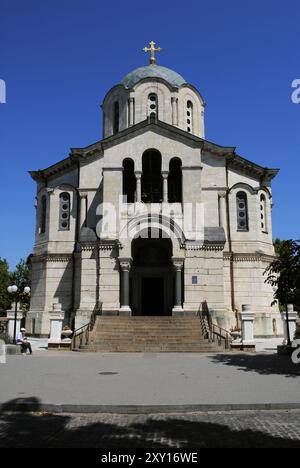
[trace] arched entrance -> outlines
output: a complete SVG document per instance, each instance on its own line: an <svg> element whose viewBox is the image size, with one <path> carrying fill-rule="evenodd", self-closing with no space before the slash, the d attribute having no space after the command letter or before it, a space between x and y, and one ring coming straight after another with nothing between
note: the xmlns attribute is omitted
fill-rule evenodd
<svg viewBox="0 0 300 468"><path fill-rule="evenodd" d="M133 259L130 277L130 303L133 315L155 316L172 315L172 309L174 305L174 269L172 263L172 244L171 240L167 238L163 238L160 231L160 238L145 238L139 237L132 240L132 259Z"/></svg>

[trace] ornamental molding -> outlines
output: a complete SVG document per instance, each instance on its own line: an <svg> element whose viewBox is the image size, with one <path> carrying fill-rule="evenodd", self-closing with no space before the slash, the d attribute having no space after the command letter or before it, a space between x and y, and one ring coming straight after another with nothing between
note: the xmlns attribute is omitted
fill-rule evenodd
<svg viewBox="0 0 300 468"><path fill-rule="evenodd" d="M224 260L231 260L234 262L258 262L271 263L276 257L276 256L259 253L236 253L224 252L223 256Z"/></svg>
<svg viewBox="0 0 300 468"><path fill-rule="evenodd" d="M47 254L45 257L45 261L48 262L68 262L72 260L72 254Z"/></svg>
<svg viewBox="0 0 300 468"><path fill-rule="evenodd" d="M220 244L210 244L206 243L198 244L193 243L189 244L185 243L186 244L181 244L181 248L192 251L200 250L205 251L222 251L224 248L224 243Z"/></svg>
<svg viewBox="0 0 300 468"><path fill-rule="evenodd" d="M113 249L117 247L117 248L122 249L122 244L117 241L101 241L97 244L99 245L99 250L104 251L112 250Z"/></svg>
<svg viewBox="0 0 300 468"><path fill-rule="evenodd" d="M80 244L82 252L83 251L92 251L96 249L97 247L97 242L81 242Z"/></svg>

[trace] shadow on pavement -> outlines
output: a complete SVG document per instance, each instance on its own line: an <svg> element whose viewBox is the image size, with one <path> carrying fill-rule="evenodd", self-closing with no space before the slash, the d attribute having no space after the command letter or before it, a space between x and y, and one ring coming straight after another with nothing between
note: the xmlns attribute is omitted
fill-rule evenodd
<svg viewBox="0 0 300 468"><path fill-rule="evenodd" d="M259 431L247 430L231 430L227 425L200 421L193 421L169 415L154 419L150 416L143 422L138 422L125 425L111 424L100 419L113 420L114 415L93 415L95 421L88 423L92 416L78 415L53 415L46 413L39 413L39 401L35 398L13 400L7 403L0 416L0 447L19 448L53 448L57 447L66 448L194 448L245 448L249 447L288 448L300 448L300 441L271 436ZM10 408L17 403L20 409L26 405L28 412L10 412Z"/></svg>
<svg viewBox="0 0 300 468"><path fill-rule="evenodd" d="M282 356L275 354L273 355L250 354L230 353L232 354L219 354L211 356L212 362L225 364L225 365L238 367L241 370L247 372L256 372L262 375L283 375L286 377L300 377L300 365L294 365L289 356Z"/></svg>

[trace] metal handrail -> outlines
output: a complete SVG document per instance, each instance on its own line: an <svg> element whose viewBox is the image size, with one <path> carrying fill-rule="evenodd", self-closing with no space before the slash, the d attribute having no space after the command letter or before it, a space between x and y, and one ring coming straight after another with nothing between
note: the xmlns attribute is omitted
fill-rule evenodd
<svg viewBox="0 0 300 468"><path fill-rule="evenodd" d="M75 330L72 338L71 349L76 349L80 348L80 347L88 344L89 342L90 323L87 324Z"/></svg>
<svg viewBox="0 0 300 468"><path fill-rule="evenodd" d="M93 329L96 321L96 317L97 315L94 311L91 317L90 322L80 327L74 331L72 339L71 348L72 350L80 348L81 346L85 346L89 344L90 340L90 333Z"/></svg>
<svg viewBox="0 0 300 468"><path fill-rule="evenodd" d="M199 309L199 314L202 331L203 336L208 339L212 342L217 342L219 346L224 345L225 350L230 348L230 343L232 339L230 332L214 323L212 321L211 315L206 301L201 303Z"/></svg>
<svg viewBox="0 0 300 468"><path fill-rule="evenodd" d="M225 347L225 349L229 349L230 347L231 337L230 332L229 332L225 329L222 328L215 324L212 324L212 330L211 330L213 341L219 340L218 341L218 342L221 346L223 340Z"/></svg>

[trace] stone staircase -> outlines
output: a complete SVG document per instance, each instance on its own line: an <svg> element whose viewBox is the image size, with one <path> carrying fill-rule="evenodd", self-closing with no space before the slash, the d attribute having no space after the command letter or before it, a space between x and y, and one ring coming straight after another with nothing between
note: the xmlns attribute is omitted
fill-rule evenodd
<svg viewBox="0 0 300 468"><path fill-rule="evenodd" d="M90 335L90 340L88 345L82 346L77 351L98 352L191 352L197 353L202 352L214 352L222 350L222 348L204 338L202 334L199 317L144 316L142 317L99 316L96 320L93 330Z"/></svg>

